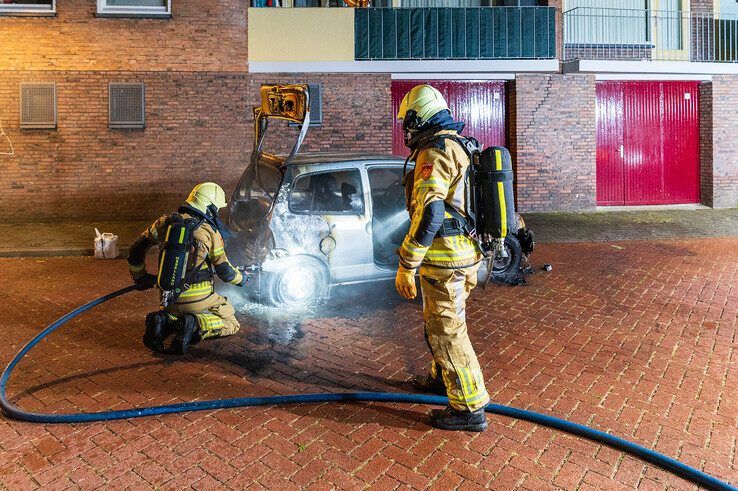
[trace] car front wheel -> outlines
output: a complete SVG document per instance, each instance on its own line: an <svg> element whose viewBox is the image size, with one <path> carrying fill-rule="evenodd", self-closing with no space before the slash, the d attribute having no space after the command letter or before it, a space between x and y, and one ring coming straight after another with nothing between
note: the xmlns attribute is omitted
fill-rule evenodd
<svg viewBox="0 0 738 491"><path fill-rule="evenodd" d="M324 268L311 261L297 262L267 273L264 284L264 294L268 303L274 306L291 308L311 305L317 303L326 298L328 290L328 280Z"/></svg>

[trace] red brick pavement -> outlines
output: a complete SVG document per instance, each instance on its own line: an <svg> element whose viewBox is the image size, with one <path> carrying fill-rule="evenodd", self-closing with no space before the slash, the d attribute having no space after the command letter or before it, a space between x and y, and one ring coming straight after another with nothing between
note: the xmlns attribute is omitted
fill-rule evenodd
<svg viewBox="0 0 738 491"><path fill-rule="evenodd" d="M476 289L468 305L471 333L494 401L554 414L627 437L737 484L738 390L736 319L738 312L738 238L587 244L546 244L535 255L536 263L552 262L554 272L534 274L528 286ZM325 404L201 412L104 423L69 425L36 425L0 419L0 486L11 489L84 487L239 488L390 488L603 489L690 489L691 484L607 447L521 421L491 416L489 430L481 435L433 431L422 421L428 407L387 404ZM264 309L243 317L243 329L235 337L202 343L188 360L154 356L141 346L142 315L157 302L151 291L116 299L53 334L23 361L10 386L10 395L22 408L49 411L103 410L210 398L342 390L408 390L408 377L428 367L419 304L398 302L392 293L361 294L368 304L356 307L356 300L302 318ZM0 360L6 361L42 326L81 303L127 283L123 261L103 262L87 258L2 259L4 300L0 306L5 343L0 348Z"/></svg>

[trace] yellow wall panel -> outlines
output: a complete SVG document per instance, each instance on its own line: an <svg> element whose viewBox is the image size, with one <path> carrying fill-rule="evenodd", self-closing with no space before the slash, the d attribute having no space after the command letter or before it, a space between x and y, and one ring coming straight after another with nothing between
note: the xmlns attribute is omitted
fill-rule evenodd
<svg viewBox="0 0 738 491"><path fill-rule="evenodd" d="M303 62L320 61L354 61L354 9L350 8L249 8L248 17L248 53L249 61L272 62L299 61Z"/></svg>

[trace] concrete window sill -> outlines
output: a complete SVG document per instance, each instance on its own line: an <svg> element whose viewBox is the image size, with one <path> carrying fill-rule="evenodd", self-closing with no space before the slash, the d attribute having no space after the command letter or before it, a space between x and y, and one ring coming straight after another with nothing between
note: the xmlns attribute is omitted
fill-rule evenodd
<svg viewBox="0 0 738 491"><path fill-rule="evenodd" d="M147 19L151 19L170 20L172 17L171 13L163 13L159 14L149 13L128 13L106 12L97 12L94 17L101 18L124 18Z"/></svg>
<svg viewBox="0 0 738 491"><path fill-rule="evenodd" d="M13 9L6 10L0 7L0 17L56 17L57 13L55 10L17 10Z"/></svg>

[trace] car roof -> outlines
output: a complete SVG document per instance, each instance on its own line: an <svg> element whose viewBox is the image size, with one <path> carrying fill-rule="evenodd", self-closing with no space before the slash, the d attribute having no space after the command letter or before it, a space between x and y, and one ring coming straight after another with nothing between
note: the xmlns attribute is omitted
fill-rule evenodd
<svg viewBox="0 0 738 491"><path fill-rule="evenodd" d="M403 163L404 159L398 156L382 154L367 154L348 152L308 152L304 153L300 153L291 160L288 165L300 165L323 164L351 162L382 162Z"/></svg>

